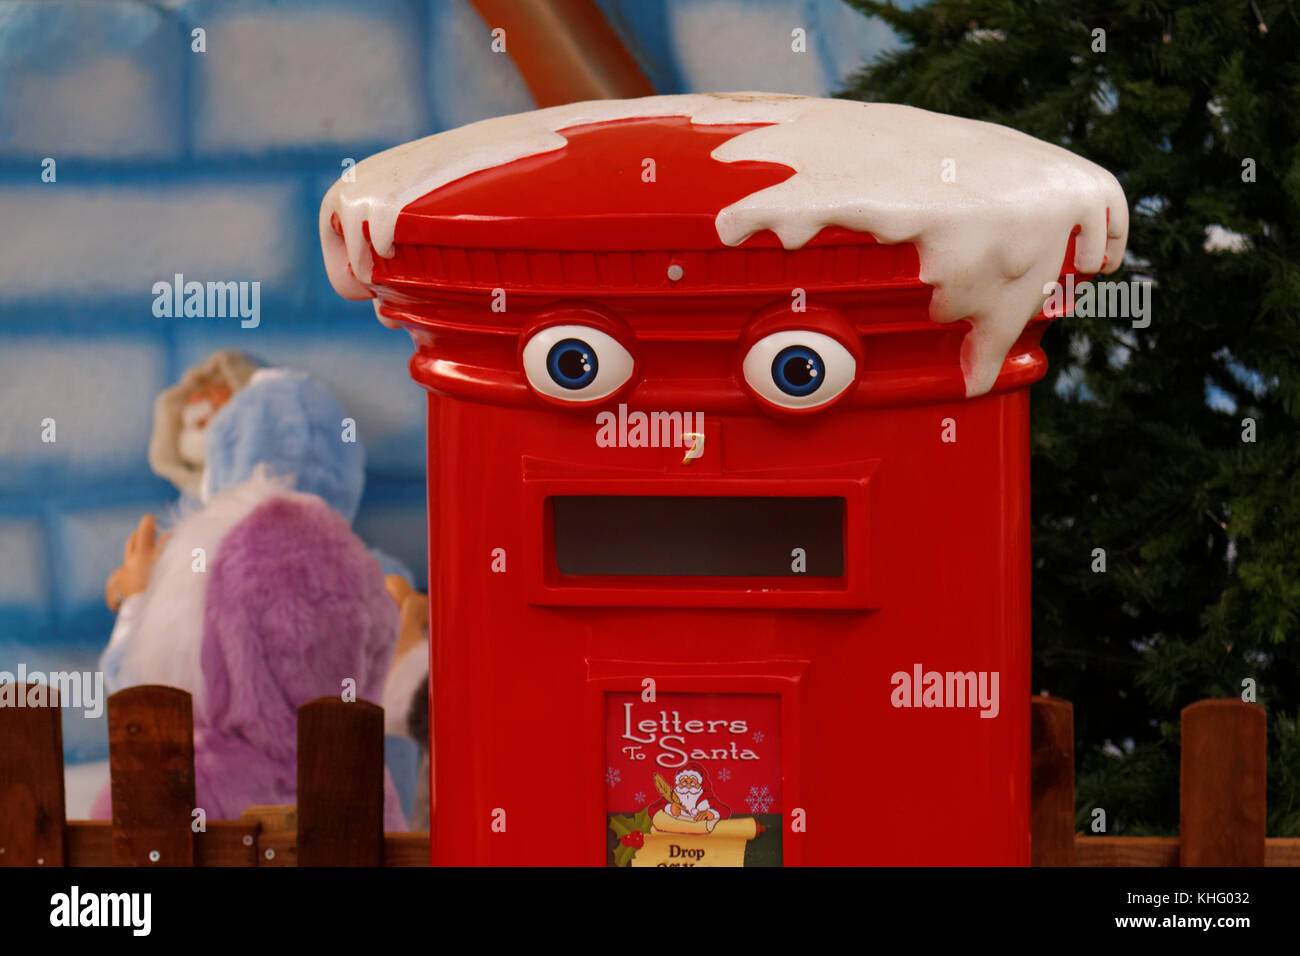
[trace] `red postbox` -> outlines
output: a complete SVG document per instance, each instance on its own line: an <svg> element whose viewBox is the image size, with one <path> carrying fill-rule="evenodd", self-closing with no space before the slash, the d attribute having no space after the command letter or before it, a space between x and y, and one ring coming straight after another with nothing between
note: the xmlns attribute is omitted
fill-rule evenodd
<svg viewBox="0 0 1300 956"><path fill-rule="evenodd" d="M1027 864L1029 859L1030 552L1026 387L1044 373L1042 304L1057 277L1118 267L1128 219L1122 193L1111 175L1065 151L1004 128L895 106L749 93L583 103L473 124L370 157L324 199L321 239L333 286L346 297L373 297L380 321L409 330L416 345L409 372L427 390L435 864L739 865L880 863Z"/></svg>

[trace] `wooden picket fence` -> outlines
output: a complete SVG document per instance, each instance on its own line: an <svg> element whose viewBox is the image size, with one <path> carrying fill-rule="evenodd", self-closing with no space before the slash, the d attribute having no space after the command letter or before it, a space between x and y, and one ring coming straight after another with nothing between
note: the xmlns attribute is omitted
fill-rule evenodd
<svg viewBox="0 0 1300 956"><path fill-rule="evenodd" d="M1032 703L1032 864L1043 866L1300 866L1300 838L1266 838L1266 714L1262 707L1233 698L1201 700L1181 711L1180 835L1176 837L1118 837L1075 833L1073 705L1057 698L1035 697Z"/></svg>
<svg viewBox="0 0 1300 956"><path fill-rule="evenodd" d="M0 866L425 866L429 864L429 833L383 833L383 710L374 704L322 697L298 709L298 775L296 807L253 807L235 821L207 821L200 832L194 832L195 782L191 695L173 687L150 685L125 689L108 698L113 822L66 821L60 711L57 707L0 707Z"/></svg>
<svg viewBox="0 0 1300 956"><path fill-rule="evenodd" d="M207 821L200 832L194 830L195 783L191 699L186 692L161 685L124 689L108 699L113 822L67 821L65 811L60 710L52 699L45 707L0 707L0 866L426 866L430 856L429 833L383 833L383 711L373 704L321 697L298 708L298 802L296 807L252 807L236 821ZM1300 839L1265 837L1265 711L1236 699L1203 700L1183 709L1179 838L1118 837L1076 834L1072 704L1055 698L1035 697L1032 703L1032 863L1039 866L1300 866Z"/></svg>

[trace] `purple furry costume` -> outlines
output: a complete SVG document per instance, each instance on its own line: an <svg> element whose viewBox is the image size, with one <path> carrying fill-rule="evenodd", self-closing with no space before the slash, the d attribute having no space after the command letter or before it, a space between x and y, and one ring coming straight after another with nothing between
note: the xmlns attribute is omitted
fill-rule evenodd
<svg viewBox="0 0 1300 956"><path fill-rule="evenodd" d="M224 514L235 520L228 528L201 512L180 524L160 556L144 598L141 639L134 642L130 669L136 676L189 689L194 698L196 801L210 820L236 819L247 806L296 803L296 707L315 698L342 694L346 678L355 680L357 698L379 703L396 639L398 613L385 588L381 568L342 517L315 495L290 492L258 476L228 494ZM394 785L385 770L385 830L406 830ZM186 588L201 605L201 627L191 636L175 595ZM195 542L211 542L207 574L196 574L188 567ZM107 785L95 802L92 818L111 817L111 791ZM168 634L167 613L176 623Z"/></svg>

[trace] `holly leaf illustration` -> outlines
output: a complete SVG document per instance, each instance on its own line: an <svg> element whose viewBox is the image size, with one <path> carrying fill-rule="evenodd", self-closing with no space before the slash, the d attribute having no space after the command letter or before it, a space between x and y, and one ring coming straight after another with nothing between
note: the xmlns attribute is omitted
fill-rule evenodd
<svg viewBox="0 0 1300 956"><path fill-rule="evenodd" d="M614 849L614 859L616 866L623 867L630 867L630 864L638 849L633 846L626 846L621 844Z"/></svg>
<svg viewBox="0 0 1300 956"><path fill-rule="evenodd" d="M611 815L609 821L609 826L615 833L620 838L626 835L636 828L633 824L635 817L624 815Z"/></svg>

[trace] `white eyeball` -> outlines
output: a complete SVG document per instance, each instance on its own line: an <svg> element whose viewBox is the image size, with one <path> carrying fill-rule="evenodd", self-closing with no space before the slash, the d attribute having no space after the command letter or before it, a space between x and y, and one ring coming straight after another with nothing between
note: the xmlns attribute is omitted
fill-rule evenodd
<svg viewBox="0 0 1300 956"><path fill-rule="evenodd" d="M742 368L747 383L758 395L776 405L794 409L815 407L827 403L839 395L854 382L856 375L856 360L842 344L828 335L810 331L791 330L769 334L753 345L745 357Z"/></svg>
<svg viewBox="0 0 1300 956"><path fill-rule="evenodd" d="M616 339L602 331L582 325L560 325L546 328L533 335L524 346L522 356L525 374L532 388L543 395L566 401L585 402L596 400L612 394L627 382L635 368L632 356Z"/></svg>

